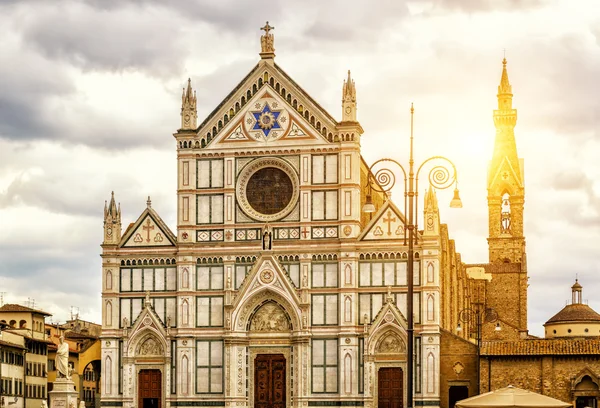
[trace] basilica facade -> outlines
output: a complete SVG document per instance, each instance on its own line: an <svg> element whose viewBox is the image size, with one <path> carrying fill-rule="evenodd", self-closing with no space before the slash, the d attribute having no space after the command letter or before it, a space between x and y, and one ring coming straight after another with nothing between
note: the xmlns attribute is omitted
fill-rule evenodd
<svg viewBox="0 0 600 408"><path fill-rule="evenodd" d="M102 252L102 366L101 405L116 407L237 406L258 407L355 406L406 406L408 260L407 221L404 213L381 191L361 153L362 128L357 119L356 86L349 73L342 85L342 112L339 120L330 115L275 63L274 36L268 23L261 39L260 60L222 102L198 125L195 94L190 80L183 92L180 129L174 134L177 157L177 230L171 231L149 201L137 220L122 230L121 211L113 195L105 207ZM437 196L431 187L419 202L424 227L415 232L413 273L414 365L414 406L447 406L449 386L462 386L468 396L477 393L474 344L465 340L473 331L454 332L461 310L472 308L472 295L487 277L486 267L471 266L471 273L461 261L445 225L440 224ZM512 234L499 198L492 196L493 222L506 226L495 242ZM515 232L523 202L512 200L512 227ZM440 349L443 342L453 347L460 343L466 351L461 357ZM500 172L499 181L513 180L515 163L500 160L498 166L512 166L508 177ZM515 252L523 240L511 238L508 250ZM374 214L361 211L367 202L376 205ZM522 307L511 300L506 307ZM510 320L510 328L521 329Z"/></svg>

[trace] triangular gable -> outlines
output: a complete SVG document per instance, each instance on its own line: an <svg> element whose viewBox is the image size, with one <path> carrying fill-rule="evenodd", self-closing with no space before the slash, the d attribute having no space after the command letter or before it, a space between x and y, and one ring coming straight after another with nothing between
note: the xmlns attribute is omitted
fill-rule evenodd
<svg viewBox="0 0 600 408"><path fill-rule="evenodd" d="M366 348L371 355L377 352L390 352L382 349L376 350L382 346L381 341L389 337L391 333L399 339L395 352L402 352L406 350L401 343L406 343L407 333L407 323L406 319L402 314L395 303L393 294L388 290L385 302L377 314L368 331L368 341ZM389 343L384 345L388 348L391 348Z"/></svg>
<svg viewBox="0 0 600 408"><path fill-rule="evenodd" d="M251 314L255 308L255 303L261 303L261 296L257 293L262 293L266 294L266 299L271 299L279 303L290 315L294 330L300 330L301 300L291 280L279 263L272 255L263 255L259 257L241 285L231 307L234 312L232 316L233 330L245 330Z"/></svg>
<svg viewBox="0 0 600 408"><path fill-rule="evenodd" d="M502 183L506 183L508 185L510 181L514 180L519 188L523 188L523 185L521 175L516 171L508 157L504 157L502 161L495 174L491 175L488 183L488 187Z"/></svg>
<svg viewBox="0 0 600 408"><path fill-rule="evenodd" d="M128 228L119 245L121 247L167 247L176 245L176 237L156 212L151 207L147 207L144 211L133 225L132 227Z"/></svg>
<svg viewBox="0 0 600 408"><path fill-rule="evenodd" d="M148 328L153 330L165 337L167 333L165 324L156 313L153 308L150 300L148 294L144 302L144 307L131 323L131 327L129 331L129 337L131 338L135 337L137 333Z"/></svg>
<svg viewBox="0 0 600 408"><path fill-rule="evenodd" d="M128 339L125 350L128 356L134 355L149 356L153 355L162 356L166 350L168 343L166 340L169 335L165 325L153 309L148 293L144 303L144 307L132 323L130 329L124 321L124 334ZM144 348L144 342L147 345L151 344L155 347L148 347L147 351Z"/></svg>
<svg viewBox="0 0 600 408"><path fill-rule="evenodd" d="M393 203L391 200L387 200L381 207L359 237L359 240L392 240L403 239L408 235L405 235L405 230L407 222L404 216Z"/></svg>
<svg viewBox="0 0 600 408"><path fill-rule="evenodd" d="M256 93L238 113L239 119L231 122L223 128L219 136L212 140L206 148L209 149L213 146L221 147L225 144L241 143L247 146L249 141L262 146L271 143L275 145L284 142L288 144L298 141L305 144L307 140L313 140L322 143L329 143L327 139L312 129L309 123L289 106L284 99L270 88L264 87Z"/></svg>
<svg viewBox="0 0 600 408"><path fill-rule="evenodd" d="M314 100L276 64L268 64L261 60L208 116L200 125L196 131L203 147L207 146L217 139L224 141L223 133L229 135L234 131L229 124L246 114L245 108L254 106L250 102L261 90L268 89L271 94L280 97L283 107L306 121L306 127L311 129L313 133L321 135L328 141L333 141L334 135L338 122Z"/></svg>

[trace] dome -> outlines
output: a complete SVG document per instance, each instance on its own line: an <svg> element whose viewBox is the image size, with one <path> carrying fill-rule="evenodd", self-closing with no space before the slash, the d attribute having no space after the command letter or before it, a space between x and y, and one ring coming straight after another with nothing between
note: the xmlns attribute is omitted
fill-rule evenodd
<svg viewBox="0 0 600 408"><path fill-rule="evenodd" d="M560 311L546 322L546 324L572 322L600 322L600 315L587 305L580 303L574 303L566 306Z"/></svg>

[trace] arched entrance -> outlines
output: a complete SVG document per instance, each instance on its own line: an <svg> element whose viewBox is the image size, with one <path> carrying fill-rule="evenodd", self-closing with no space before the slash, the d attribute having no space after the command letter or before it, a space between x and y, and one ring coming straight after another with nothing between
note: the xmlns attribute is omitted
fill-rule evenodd
<svg viewBox="0 0 600 408"><path fill-rule="evenodd" d="M291 352L292 348L290 337L292 326L290 317L283 307L273 300L267 299L259 304L249 319L248 330L250 341L250 383L254 385L248 389L253 394L252 398L255 408L284 408L290 405L291 396L289 392L291 388L290 378ZM267 347L271 343L279 343L276 347Z"/></svg>
<svg viewBox="0 0 600 408"><path fill-rule="evenodd" d="M139 371L138 378L138 408L161 408L161 400L162 380L161 371L156 369L143 369Z"/></svg>
<svg viewBox="0 0 600 408"><path fill-rule="evenodd" d="M598 397L600 396L600 392L598 384L594 381L590 375L584 375L581 379L576 385L574 390L575 404L575 408L598 408Z"/></svg>

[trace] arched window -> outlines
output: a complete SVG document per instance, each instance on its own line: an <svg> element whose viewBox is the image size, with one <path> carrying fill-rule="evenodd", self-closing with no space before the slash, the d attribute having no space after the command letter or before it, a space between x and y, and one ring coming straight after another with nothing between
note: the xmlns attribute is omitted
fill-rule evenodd
<svg viewBox="0 0 600 408"><path fill-rule="evenodd" d="M430 393L434 393L435 391L435 357L433 353L429 353L427 357L427 392Z"/></svg>
<svg viewBox="0 0 600 408"><path fill-rule="evenodd" d="M105 322L106 326L112 326L112 303L109 301L106 302L105 311Z"/></svg>
<svg viewBox="0 0 600 408"><path fill-rule="evenodd" d="M350 265L351 264L346 264L345 269L345 284L352 284L352 269Z"/></svg>
<svg viewBox="0 0 600 408"><path fill-rule="evenodd" d="M185 288L189 288L189 269L187 268L183 268L182 271L182 287Z"/></svg>
<svg viewBox="0 0 600 408"><path fill-rule="evenodd" d="M110 357L111 356L107 356L105 360L105 363L102 371L103 375L105 392L106 396L111 394L112 369L112 361Z"/></svg>
<svg viewBox="0 0 600 408"><path fill-rule="evenodd" d="M501 229L502 233L509 234L511 229L511 213L510 196L508 193L504 193L502 197L501 218Z"/></svg>
<svg viewBox="0 0 600 408"><path fill-rule="evenodd" d="M430 321L434 321L435 319L435 301L434 296L430 294L427 299L427 320Z"/></svg>
<svg viewBox="0 0 600 408"><path fill-rule="evenodd" d="M346 296L344 304L344 318L345 322L351 322L352 320L352 302L350 296Z"/></svg>
<svg viewBox="0 0 600 408"><path fill-rule="evenodd" d="M182 319L183 323L181 323L185 326L189 325L189 303L187 299L184 299L182 303Z"/></svg>
<svg viewBox="0 0 600 408"><path fill-rule="evenodd" d="M429 283L433 283L434 281L434 273L435 269L433 263L434 262L429 262L427 268L427 282Z"/></svg>
<svg viewBox="0 0 600 408"><path fill-rule="evenodd" d="M181 381L182 389L181 391L183 395L188 395L189 393L189 361L188 356L184 355L181 360Z"/></svg>
<svg viewBox="0 0 600 408"><path fill-rule="evenodd" d="M112 288L112 273L109 269L106 274L106 288L107 290L111 290Z"/></svg>
<svg viewBox="0 0 600 408"><path fill-rule="evenodd" d="M344 362L344 391L347 395L352 393L352 358L349 352L345 355Z"/></svg>

